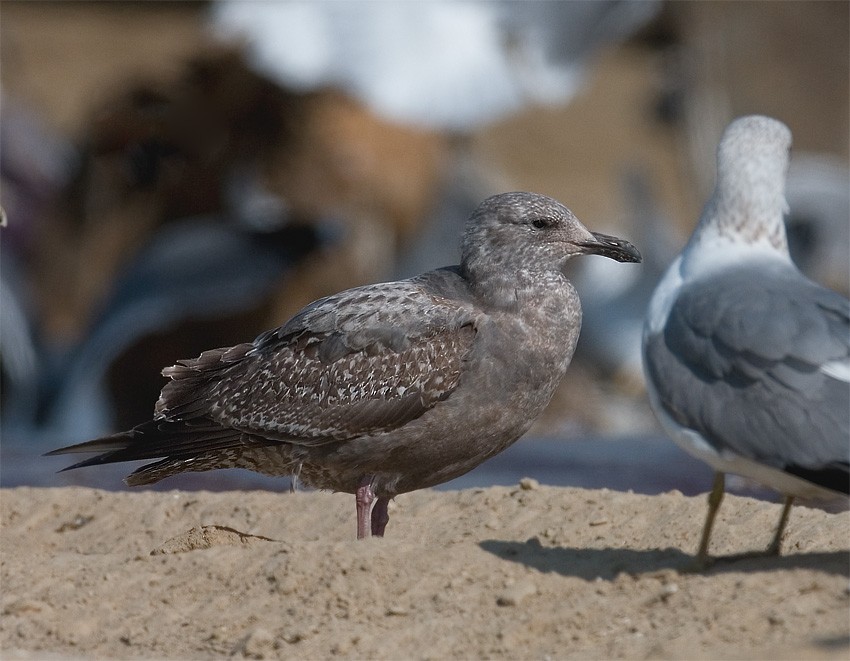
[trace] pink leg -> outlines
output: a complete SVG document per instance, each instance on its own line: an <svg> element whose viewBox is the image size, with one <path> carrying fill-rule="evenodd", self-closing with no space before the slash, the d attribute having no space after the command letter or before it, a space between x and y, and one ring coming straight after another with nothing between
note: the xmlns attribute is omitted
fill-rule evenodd
<svg viewBox="0 0 850 661"><path fill-rule="evenodd" d="M373 536L379 537L383 537L385 529L389 519L388 512L388 506L389 498L383 497L379 497L376 502L371 515L371 531Z"/></svg>
<svg viewBox="0 0 850 661"><path fill-rule="evenodd" d="M370 509L375 497L369 478L365 478L361 483L356 492L357 526L357 539L363 539L369 536L370 524Z"/></svg>

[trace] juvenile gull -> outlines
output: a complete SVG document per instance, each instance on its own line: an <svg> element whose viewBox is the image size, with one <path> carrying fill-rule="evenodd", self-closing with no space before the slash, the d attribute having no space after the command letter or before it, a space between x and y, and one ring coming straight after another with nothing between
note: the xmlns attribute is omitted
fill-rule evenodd
<svg viewBox="0 0 850 661"><path fill-rule="evenodd" d="M434 270L410 279L355 288L311 303L280 328L264 333L251 343L208 351L162 371L171 380L163 389L152 420L122 433L56 450L49 454L96 451L103 453L68 468L140 459L161 459L136 470L125 479L129 485L149 484L180 472L240 467L275 476L291 475L309 486L356 494L358 538L384 535L388 503L395 495L445 482L463 474L518 440L545 407L570 363L580 329L582 307L563 269L572 255L599 254L622 262L640 262L639 252L627 241L588 231L566 207L543 195L515 191L487 198L468 219L462 244L460 265Z"/></svg>
<svg viewBox="0 0 850 661"><path fill-rule="evenodd" d="M710 532L724 492L724 473L731 472L750 478L785 494L785 504L768 554L779 554L782 535L794 497L827 497L850 492L850 300L805 278L790 260L783 219L791 133L783 123L767 117L751 116L738 119L728 126L718 147L716 187L689 242L660 281L648 308L643 337L644 366L651 405L668 434L686 450L714 467L716 475L697 558L698 565L707 565Z"/></svg>

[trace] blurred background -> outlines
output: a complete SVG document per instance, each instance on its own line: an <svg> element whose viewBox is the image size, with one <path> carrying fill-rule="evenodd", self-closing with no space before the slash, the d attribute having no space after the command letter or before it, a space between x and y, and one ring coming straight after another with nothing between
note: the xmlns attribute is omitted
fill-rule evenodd
<svg viewBox="0 0 850 661"><path fill-rule="evenodd" d="M595 257L573 261L573 276L586 313L576 357L552 404L525 439L448 487L515 483L526 474L543 482L654 493L676 488L689 495L710 488L710 471L664 438L645 401L638 343L644 309L657 280L689 234L713 185L715 145L728 121L741 114L762 113L784 120L794 133L788 223L794 258L808 276L846 294L850 285L849 131L850 7L847 2L665 2L660 0L565 2L432 1L428 2L18 2L3 0L0 13L0 197L6 220L0 232L0 359L2 363L0 482L3 486L80 484L120 490L127 465L57 473L68 458L42 458L43 451L131 426L149 418L163 381L161 368L206 349L249 341L318 297L359 284L403 277L458 261L458 239L466 216L486 195L509 190L539 191L563 201L589 228L630 238L646 257L638 268ZM173 477L155 488L289 488L289 483L236 470ZM770 497L739 480L730 490Z"/></svg>

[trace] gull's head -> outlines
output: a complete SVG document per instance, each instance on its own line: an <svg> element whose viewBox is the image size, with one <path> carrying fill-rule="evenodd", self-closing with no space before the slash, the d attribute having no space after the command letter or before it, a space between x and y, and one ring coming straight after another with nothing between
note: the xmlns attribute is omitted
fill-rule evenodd
<svg viewBox="0 0 850 661"><path fill-rule="evenodd" d="M754 197L758 195L784 195L784 184L787 173L792 137L790 130L784 123L769 117L756 115L742 117L730 123L724 132L718 148L717 161L717 187L734 191L741 189L747 192L738 194Z"/></svg>
<svg viewBox="0 0 850 661"><path fill-rule="evenodd" d="M583 254L599 254L621 262L641 262L641 257L636 248L626 241L602 234L590 232L567 207L549 197L529 192L512 192L492 196L481 203L468 220L462 245L462 265L469 276L482 278L484 273L498 271L508 278L518 271L562 271L565 263L571 256Z"/></svg>
<svg viewBox="0 0 850 661"><path fill-rule="evenodd" d="M725 130L717 150L717 177L715 191L704 212L701 224L713 226L715 231L734 240L742 240L748 243L767 243L780 250L788 250L782 216L787 210L785 187L792 136L787 126L780 121L764 116L745 116L735 120Z"/></svg>

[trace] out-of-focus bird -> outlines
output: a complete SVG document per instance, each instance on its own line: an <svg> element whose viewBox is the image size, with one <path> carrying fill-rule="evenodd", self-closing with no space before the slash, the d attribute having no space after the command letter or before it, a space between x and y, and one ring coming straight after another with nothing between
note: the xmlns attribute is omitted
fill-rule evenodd
<svg viewBox="0 0 850 661"><path fill-rule="evenodd" d="M212 27L221 38L245 40L254 67L289 87L304 90L335 86L355 96L381 116L401 123L464 132L532 104L566 103L582 85L586 63L603 46L621 41L651 19L662 7L659 1L528 2L465 0L440 0L423 3L378 3L374 2L316 3L293 2L247 3L241 0L220 0L212 5Z"/></svg>
<svg viewBox="0 0 850 661"><path fill-rule="evenodd" d="M648 308L643 337L644 364L650 402L663 427L679 445L712 466L717 473L697 557L703 567L709 560L709 537L724 491L724 473L731 472L753 479L785 494L785 505L768 553L779 554L782 535L794 497L828 497L850 492L850 300L805 278L791 262L783 218L791 133L783 123L765 116L739 117L727 127L718 148L716 186L688 243L660 281Z"/></svg>

